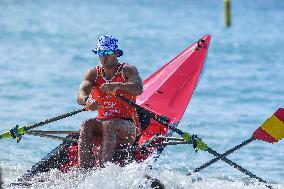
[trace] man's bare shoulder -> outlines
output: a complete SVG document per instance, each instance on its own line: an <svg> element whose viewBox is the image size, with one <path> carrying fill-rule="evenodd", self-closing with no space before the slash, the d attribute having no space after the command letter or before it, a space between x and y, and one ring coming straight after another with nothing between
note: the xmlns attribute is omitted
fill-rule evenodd
<svg viewBox="0 0 284 189"><path fill-rule="evenodd" d="M123 76L127 82L133 82L139 85L140 86L142 86L142 80L139 73L138 69L133 65L129 64L125 64L123 68Z"/></svg>
<svg viewBox="0 0 284 189"><path fill-rule="evenodd" d="M88 69L85 73L84 76L84 80L87 80L91 82L95 82L97 77L97 72L96 68L90 68L92 69Z"/></svg>
<svg viewBox="0 0 284 189"><path fill-rule="evenodd" d="M139 76L139 71L138 70L134 65L130 64L125 64L123 68L123 72L126 74L133 74L137 75L138 74Z"/></svg>

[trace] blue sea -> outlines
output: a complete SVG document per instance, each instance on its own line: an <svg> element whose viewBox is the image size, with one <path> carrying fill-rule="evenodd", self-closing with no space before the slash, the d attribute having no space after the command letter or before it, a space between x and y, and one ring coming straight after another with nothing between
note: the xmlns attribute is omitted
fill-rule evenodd
<svg viewBox="0 0 284 189"><path fill-rule="evenodd" d="M85 70L98 64L98 57L90 50L96 47L98 37L106 33L119 37L119 47L124 50L124 55L118 60L135 65L144 79L187 47L206 34L210 34L212 38L206 61L206 69L198 85L179 126L181 130L196 134L217 151L222 153L249 138L258 127L280 107L284 107L284 37L284 0L231 0L231 27L227 28L224 22L224 2L220 0L138 0L66 0L58 1L0 0L0 133L9 130L17 125L25 126L81 107L76 102L77 91ZM187 145L167 147L156 162L151 158L142 164L132 164L123 168L111 165L105 169L91 172L85 179L76 171L65 174L54 171L41 175L47 182L34 184L32 188L150 188L150 184L142 175L147 174L162 181L167 188L221 189L225 188L236 189L262 189L266 187L223 162L218 162L191 177L185 176L189 172L214 157L210 153L200 151L197 153ZM60 143L61 141L25 135L19 143L11 139L0 139L0 165L5 188L16 188L9 185ZM255 141L227 157L268 182L275 188L284 188L284 141L273 144ZM89 111L42 127L45 130L78 130L82 121L96 115ZM148 164L152 165L153 169L149 171ZM197 177L199 182L193 182Z"/></svg>

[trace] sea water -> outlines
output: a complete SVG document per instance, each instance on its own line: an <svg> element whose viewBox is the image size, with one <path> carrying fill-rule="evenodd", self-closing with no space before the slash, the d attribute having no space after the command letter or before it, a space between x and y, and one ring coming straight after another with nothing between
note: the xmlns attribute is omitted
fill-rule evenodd
<svg viewBox="0 0 284 189"><path fill-rule="evenodd" d="M184 131L197 134L214 149L221 153L251 137L252 133L279 107L284 107L284 50L283 46L284 16L284 1L276 0L231 0L232 27L226 28L224 23L223 0L179 0L175 1L155 0L86 0L80 1L70 0L56 1L0 0L0 133L18 125L22 126L33 123L79 108L76 102L77 91L85 70L98 64L98 57L90 50L96 47L96 39L103 34L111 34L119 38L119 47L124 50L124 56L118 60L135 65L144 79L188 46L206 34L210 34L212 38L206 61L206 69L178 127ZM208 153L200 151L196 153L189 145L168 146L154 164L153 157L141 164L132 164L122 169L115 165L84 175L78 171L62 174L55 170L39 176L46 182L33 184L33 188L150 188L150 182L143 176L147 174L158 179L168 188L217 189L221 188L244 189L257 189L266 187L221 161L190 177L186 176L188 172L214 157ZM59 144L61 141L30 136L25 136L18 144L14 140L2 139L0 143L0 165L6 188L15 188L7 186ZM284 188L284 141L273 144L255 141L227 157L278 188ZM78 130L82 121L96 115L89 111L45 126L40 129L51 130ZM154 166L150 171L149 165Z"/></svg>

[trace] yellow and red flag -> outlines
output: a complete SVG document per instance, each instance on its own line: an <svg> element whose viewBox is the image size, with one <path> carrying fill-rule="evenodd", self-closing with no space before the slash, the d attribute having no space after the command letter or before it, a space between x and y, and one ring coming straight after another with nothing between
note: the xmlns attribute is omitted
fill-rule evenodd
<svg viewBox="0 0 284 189"><path fill-rule="evenodd" d="M271 143L277 142L283 138L284 138L284 109L282 108L280 108L269 118L254 132L253 137L254 139L261 140Z"/></svg>

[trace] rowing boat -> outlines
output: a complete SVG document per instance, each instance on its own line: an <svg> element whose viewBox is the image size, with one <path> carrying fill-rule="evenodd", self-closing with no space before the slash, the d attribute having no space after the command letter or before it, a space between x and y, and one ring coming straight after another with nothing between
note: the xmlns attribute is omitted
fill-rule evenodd
<svg viewBox="0 0 284 189"><path fill-rule="evenodd" d="M143 85L144 91L142 95L138 96L137 100L137 104L149 111L164 118L170 126L177 127L185 111L197 84L204 65L205 60L211 37L210 35L206 35L187 48L173 59L167 63L149 77L143 81ZM168 140L172 133L170 129L152 118L146 115L142 112L138 112L142 131L135 144L129 148L120 150L116 152L113 158L113 162L123 166L134 161L137 162L141 162L148 158L152 153L166 145L164 139ZM46 172L52 169L58 169L63 172L67 172L70 168L78 166L78 147L76 141L79 137L78 133L73 133L67 136L70 140L66 140L49 153L37 163L20 178L18 180L19 183L23 183L29 180L39 173ZM172 144L176 144L183 141L175 141Z"/></svg>

